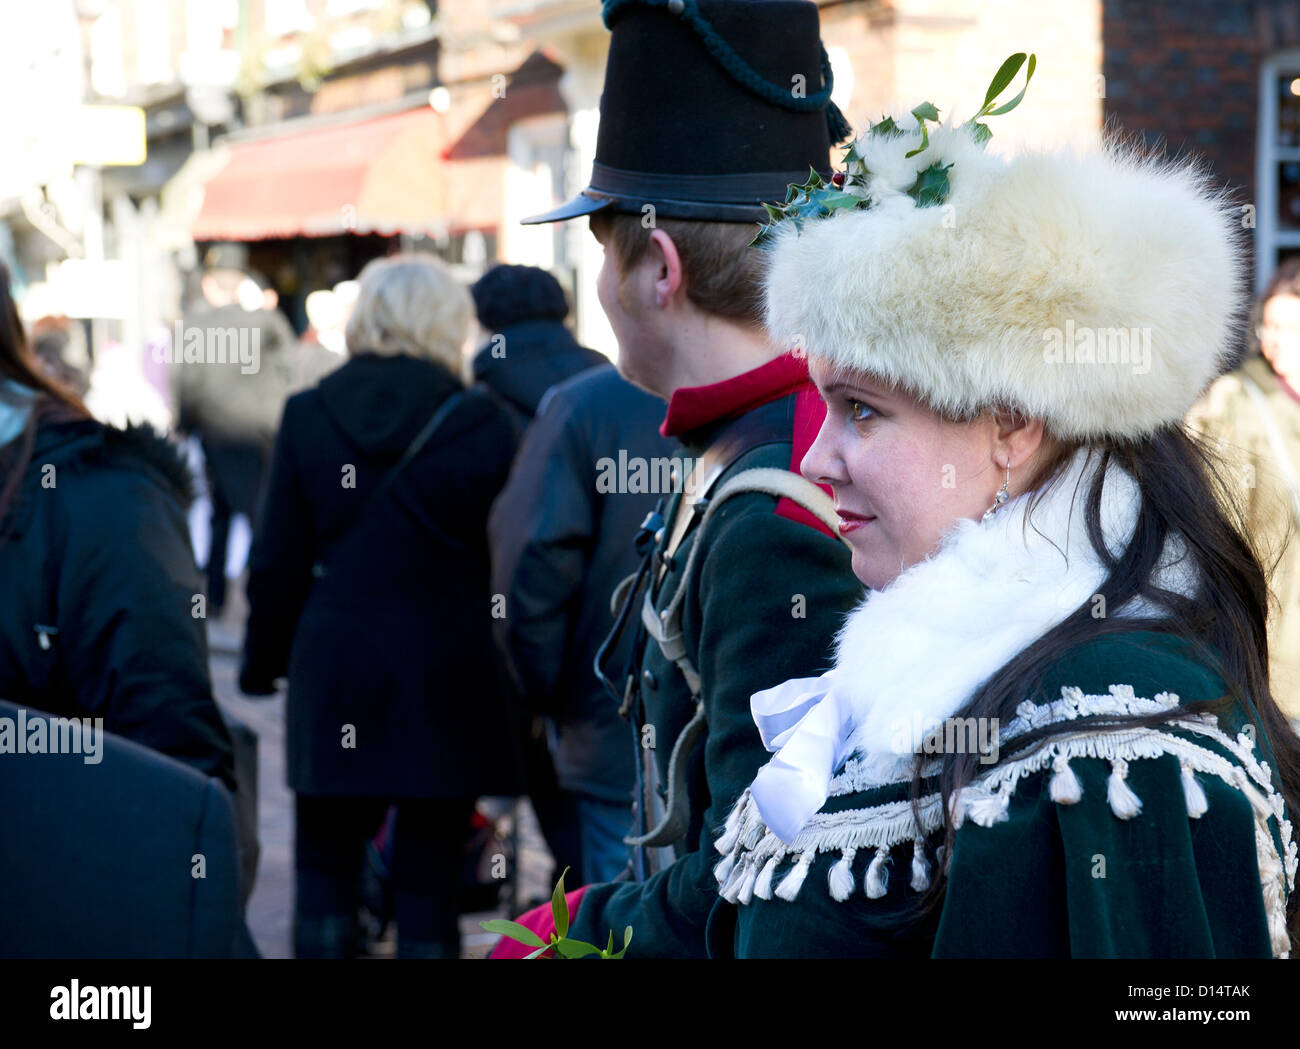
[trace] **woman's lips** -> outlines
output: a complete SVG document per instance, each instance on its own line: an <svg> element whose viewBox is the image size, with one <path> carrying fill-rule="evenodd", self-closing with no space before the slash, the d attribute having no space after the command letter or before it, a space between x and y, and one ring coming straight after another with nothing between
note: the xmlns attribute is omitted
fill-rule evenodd
<svg viewBox="0 0 1300 1049"><path fill-rule="evenodd" d="M838 530L841 535L846 535L875 520L875 516L858 514L837 508L836 512L840 519Z"/></svg>

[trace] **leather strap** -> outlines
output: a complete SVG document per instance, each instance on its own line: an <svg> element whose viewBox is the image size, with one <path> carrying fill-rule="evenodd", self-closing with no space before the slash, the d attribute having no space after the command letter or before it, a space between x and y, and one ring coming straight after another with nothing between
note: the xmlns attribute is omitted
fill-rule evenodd
<svg viewBox="0 0 1300 1049"><path fill-rule="evenodd" d="M838 518L831 500L817 485L787 470L774 468L753 468L741 472L728 479L708 502L700 522L701 536L708 521L727 500L735 495L759 492L790 499L813 514L833 532L837 531ZM642 620L649 634L659 646L664 657L677 665L685 678L693 698L698 699L701 693L701 678L687 655L681 622L685 598L702 542L698 537L692 547L675 593L663 609L657 609L649 593L645 595L642 607Z"/></svg>
<svg viewBox="0 0 1300 1049"><path fill-rule="evenodd" d="M682 495L677 503L669 531L668 542L663 546L656 583L661 584L676 552L694 522L699 519L711 491L722 475L744 454L760 446L790 441L793 418L793 400L788 395L758 407L735 420L724 429L700 458L685 483Z"/></svg>
<svg viewBox="0 0 1300 1049"><path fill-rule="evenodd" d="M687 655L681 624L684 599L708 520L732 496L753 492L761 492L791 499L812 513L834 531L838 522L831 499L817 485L787 470L772 468L755 468L742 471L727 480L709 501L700 522L700 536L693 545L677 589L666 608L657 612L649 592L645 594L642 606L642 620L649 635L659 646L665 657L675 663L686 681L695 705L694 715L673 745L668 770L667 795L662 817L656 826L644 835L626 838L628 844L645 847L664 847L680 839L689 825L688 758L706 731L707 726L702 698L701 678Z"/></svg>
<svg viewBox="0 0 1300 1049"><path fill-rule="evenodd" d="M408 445L399 460L385 472L346 531L328 552L317 558L312 567L313 576L320 579L329 573L328 562L333 559L333 554L351 535L355 534L364 516L379 504L380 497L391 487L398 477L425 446L434 433L450 415L458 405L465 401L471 392L467 389L461 389L451 393L443 400ZM452 547L459 547L464 544L442 533L438 538Z"/></svg>

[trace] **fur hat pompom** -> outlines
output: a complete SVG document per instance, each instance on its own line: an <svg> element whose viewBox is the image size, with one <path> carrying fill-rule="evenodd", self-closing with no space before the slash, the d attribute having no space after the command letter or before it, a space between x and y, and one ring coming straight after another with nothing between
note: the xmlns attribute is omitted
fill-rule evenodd
<svg viewBox="0 0 1300 1049"><path fill-rule="evenodd" d="M1178 420L1222 369L1243 298L1239 212L1196 166L1153 159L1114 145L1092 152L1026 153L1007 159L982 150L958 127L936 129L926 152L904 161L895 139L869 144L870 208L841 210L801 226L783 222L771 242L765 293L768 327L776 340L901 387L946 416L965 419L991 407L1017 407L1066 438L1141 437ZM944 204L920 207L905 190L921 171L935 162L951 165Z"/></svg>

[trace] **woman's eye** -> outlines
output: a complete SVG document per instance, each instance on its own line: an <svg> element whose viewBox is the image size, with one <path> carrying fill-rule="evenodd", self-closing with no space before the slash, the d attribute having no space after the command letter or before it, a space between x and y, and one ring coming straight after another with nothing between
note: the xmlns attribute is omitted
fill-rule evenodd
<svg viewBox="0 0 1300 1049"><path fill-rule="evenodd" d="M868 420L874 414L874 409L860 401L848 398L847 402L850 418L855 422L863 422Z"/></svg>

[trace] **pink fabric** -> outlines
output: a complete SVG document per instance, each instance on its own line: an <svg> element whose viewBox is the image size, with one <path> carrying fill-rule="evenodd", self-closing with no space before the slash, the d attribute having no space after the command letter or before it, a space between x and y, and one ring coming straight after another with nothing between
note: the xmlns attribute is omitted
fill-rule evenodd
<svg viewBox="0 0 1300 1049"><path fill-rule="evenodd" d="M556 930L550 901L519 916L515 921L533 931L547 943ZM489 956L492 959L524 959L537 948L503 935ZM581 900L588 887L584 886L565 894L565 898L571 923L576 917Z"/></svg>
<svg viewBox="0 0 1300 1049"><path fill-rule="evenodd" d="M814 385L810 382L799 390L796 397L795 416L792 435L792 454L789 470L799 475L802 460L814 442L825 418L826 406ZM834 539L838 537L813 514L788 498L782 497L778 502L775 512L779 516L804 523ZM825 493L833 498L833 494L828 485L818 485Z"/></svg>

